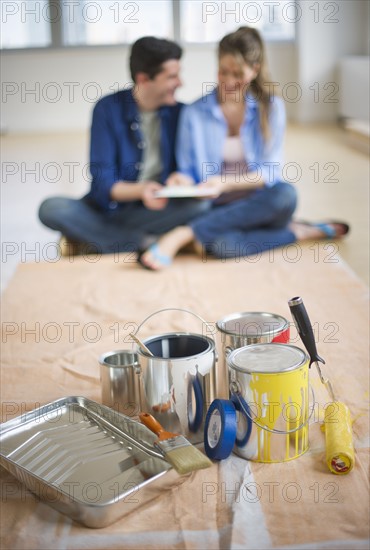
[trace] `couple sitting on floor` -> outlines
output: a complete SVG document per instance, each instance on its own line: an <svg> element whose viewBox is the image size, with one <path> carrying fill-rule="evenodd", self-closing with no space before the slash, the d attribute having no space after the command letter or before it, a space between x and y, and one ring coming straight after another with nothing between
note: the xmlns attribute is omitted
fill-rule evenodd
<svg viewBox="0 0 370 550"><path fill-rule="evenodd" d="M218 85L209 93L186 107L175 100L176 89L181 85L180 70L181 49L176 43L152 37L141 38L132 46L129 64L134 87L104 97L97 102L93 112L90 153L91 191L80 200L63 197L54 197L44 200L39 211L39 217L46 226L59 231L73 244L94 246L98 252L105 253L137 251L140 265L153 270L159 270L169 265L180 249L191 243L204 252L219 258L240 257L307 239L338 238L350 230L346 224L338 222L315 224L291 220L297 201L295 187L282 180L282 150L285 127L285 110L282 98L271 94L263 41L255 28L242 27L221 39L218 49ZM196 186L203 198L176 198L156 197L163 186Z"/></svg>

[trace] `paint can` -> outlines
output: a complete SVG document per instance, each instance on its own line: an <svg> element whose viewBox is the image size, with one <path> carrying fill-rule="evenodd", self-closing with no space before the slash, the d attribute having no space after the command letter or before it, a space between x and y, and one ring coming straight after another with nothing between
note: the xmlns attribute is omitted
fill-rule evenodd
<svg viewBox="0 0 370 550"><path fill-rule="evenodd" d="M193 443L203 442L204 422L207 410L215 395L215 367L217 360L217 355L214 340L201 334L186 332L170 332L141 339L153 356L151 356L138 346L136 350L139 358L139 374L142 399L141 404L141 409L153 415L162 425L166 430L183 434ZM165 311L173 311L173 307L153 313L142 322L138 329L152 316ZM184 311L195 316L205 323L203 319L190 311L176 308L176 311Z"/></svg>
<svg viewBox="0 0 370 550"><path fill-rule="evenodd" d="M290 333L290 324L288 320L280 315L267 312L242 312L230 314L217 321L216 325L221 337L222 353L222 357L218 366L217 379L217 397L228 397L228 371L226 359L229 353L234 350L245 346L260 343L289 343Z"/></svg>
<svg viewBox="0 0 370 550"><path fill-rule="evenodd" d="M138 366L138 355L130 350L114 350L102 354L99 359L100 369L100 379L103 405L110 407L127 416L135 416L139 414L140 410L140 390L138 378L136 374L136 369Z"/></svg>
<svg viewBox="0 0 370 550"><path fill-rule="evenodd" d="M276 344L268 343L248 345L233 351L227 357L230 397L237 411L237 434L234 452L245 459L267 463L288 461L298 457L308 450L309 394L309 359L305 352L299 348L288 344Z"/></svg>

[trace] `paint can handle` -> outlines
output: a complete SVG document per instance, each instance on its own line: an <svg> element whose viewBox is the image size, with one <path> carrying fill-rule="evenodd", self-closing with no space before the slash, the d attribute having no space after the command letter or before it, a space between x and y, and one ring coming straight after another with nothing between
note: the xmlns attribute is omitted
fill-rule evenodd
<svg viewBox="0 0 370 550"><path fill-rule="evenodd" d="M315 409L315 396L314 391L311 385L309 385L312 395L313 403L311 411L307 419L303 422L297 427L290 430L279 430L275 428L269 428L257 422L255 418L252 417L249 406L247 407L245 406L246 402L243 398L240 392L236 389L236 385L230 384L230 391L231 397L235 399L238 403L244 415L254 423L259 428L272 433L286 435L297 432L306 426L309 422L312 416Z"/></svg>
<svg viewBox="0 0 370 550"><path fill-rule="evenodd" d="M164 308L152 313L143 320L139 325L134 333L135 336L146 322L151 318L156 315L164 312L173 311L177 311L187 313L197 318L205 324L209 332L211 339L215 342L213 334L212 326L199 315L189 310L182 308ZM219 360L218 359L218 355L215 349L215 361Z"/></svg>

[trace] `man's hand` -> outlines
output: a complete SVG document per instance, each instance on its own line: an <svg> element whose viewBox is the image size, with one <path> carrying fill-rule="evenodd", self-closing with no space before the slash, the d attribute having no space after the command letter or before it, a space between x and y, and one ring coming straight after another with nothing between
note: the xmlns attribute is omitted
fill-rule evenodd
<svg viewBox="0 0 370 550"><path fill-rule="evenodd" d="M156 191L163 189L162 185L154 181L149 181L145 183L143 189L141 199L145 207L151 210L162 210L167 206L168 202L168 198L157 198L154 196Z"/></svg>
<svg viewBox="0 0 370 550"><path fill-rule="evenodd" d="M190 186L195 185L195 184L194 180L190 177L186 175L179 172L174 172L169 175L169 176L165 182L166 187L167 186Z"/></svg>

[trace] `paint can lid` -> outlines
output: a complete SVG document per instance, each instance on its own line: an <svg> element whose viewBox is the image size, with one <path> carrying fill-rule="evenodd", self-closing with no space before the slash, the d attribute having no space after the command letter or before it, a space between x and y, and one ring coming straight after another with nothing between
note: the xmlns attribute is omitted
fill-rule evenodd
<svg viewBox="0 0 370 550"><path fill-rule="evenodd" d="M228 366L232 369L247 373L261 373L269 374L285 372L297 369L308 362L308 357L304 351L297 347L288 344L269 343L265 344L255 344L242 347L237 349L230 353L227 359Z"/></svg>
<svg viewBox="0 0 370 550"><path fill-rule="evenodd" d="M233 313L216 322L217 328L222 332L233 335L248 337L260 337L268 335L275 335L290 328L288 320L281 316L273 313L263 312L242 312L240 313Z"/></svg>

